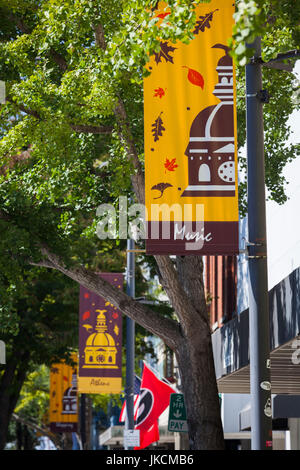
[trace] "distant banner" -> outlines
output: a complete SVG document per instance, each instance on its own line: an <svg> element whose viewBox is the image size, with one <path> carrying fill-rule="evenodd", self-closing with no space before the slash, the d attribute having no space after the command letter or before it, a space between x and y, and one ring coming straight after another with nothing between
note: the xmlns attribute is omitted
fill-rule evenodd
<svg viewBox="0 0 300 470"><path fill-rule="evenodd" d="M78 388L81 393L107 393L109 394L118 393L122 392L122 315L120 311L116 309L114 305L97 295L81 286L80 288L79 337L79 367ZM119 289L123 289L123 274L101 273L101 277Z"/></svg>
<svg viewBox="0 0 300 470"><path fill-rule="evenodd" d="M234 0L213 0L208 4L202 4L196 7L197 21L193 32L195 37L188 45L181 43L172 44L165 40L161 41L159 50L151 58L147 67L151 74L144 81L145 174L147 235L146 250L147 254L206 254L213 255L238 253L238 198L237 175L237 129L235 105L236 99L235 72L227 43L232 34L234 8ZM169 12L167 3L160 2L155 12L160 24L167 21Z"/></svg>
<svg viewBox="0 0 300 470"><path fill-rule="evenodd" d="M50 371L50 431L56 433L77 432L78 414L77 372L77 364L74 368L64 362L52 364ZM77 354L72 356L73 363L78 364Z"/></svg>

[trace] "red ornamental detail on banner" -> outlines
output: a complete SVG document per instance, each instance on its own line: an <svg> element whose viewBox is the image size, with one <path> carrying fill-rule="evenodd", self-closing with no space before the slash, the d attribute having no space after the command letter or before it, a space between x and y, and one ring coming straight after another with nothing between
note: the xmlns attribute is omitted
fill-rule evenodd
<svg viewBox="0 0 300 470"><path fill-rule="evenodd" d="M114 393L121 384L122 372L122 316L115 306L106 300L81 286L80 291L79 354L79 390L88 393ZM119 289L123 289L123 275L112 273L102 273L98 275Z"/></svg>

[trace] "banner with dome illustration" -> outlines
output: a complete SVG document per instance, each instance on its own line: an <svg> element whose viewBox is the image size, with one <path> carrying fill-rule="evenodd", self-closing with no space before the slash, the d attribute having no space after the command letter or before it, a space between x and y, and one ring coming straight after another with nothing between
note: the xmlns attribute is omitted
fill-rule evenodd
<svg viewBox="0 0 300 470"><path fill-rule="evenodd" d="M104 393L108 394L119 393L122 391L122 315L120 311L116 309L114 305L80 285L79 328L79 361L78 390L83 393ZM100 273L101 277L119 289L123 289L123 274L107 273Z"/></svg>
<svg viewBox="0 0 300 470"><path fill-rule="evenodd" d="M158 51L154 53L146 67L150 73L144 80L145 185L147 234L146 245L146 254L187 254L230 255L238 253L237 135L235 70L229 53L228 40L232 35L234 4L233 0L213 0L196 6L196 21L193 40L188 44L179 43L173 44L167 40L162 40ZM170 11L166 2L159 2L153 9L153 16L158 18L158 27L167 22Z"/></svg>
<svg viewBox="0 0 300 470"><path fill-rule="evenodd" d="M78 359L77 354L73 354L71 359L76 366L72 367L64 362L52 364L50 370L50 431L56 433L77 432L78 416L78 404L77 381L77 373Z"/></svg>

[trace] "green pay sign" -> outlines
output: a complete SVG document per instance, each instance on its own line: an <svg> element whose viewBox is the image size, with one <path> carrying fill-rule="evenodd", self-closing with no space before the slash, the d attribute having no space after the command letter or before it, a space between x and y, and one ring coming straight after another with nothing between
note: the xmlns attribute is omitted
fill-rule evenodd
<svg viewBox="0 0 300 470"><path fill-rule="evenodd" d="M187 424L187 420L186 411L183 394L175 393L170 395L169 413L168 426L168 430L174 432L188 432Z"/></svg>

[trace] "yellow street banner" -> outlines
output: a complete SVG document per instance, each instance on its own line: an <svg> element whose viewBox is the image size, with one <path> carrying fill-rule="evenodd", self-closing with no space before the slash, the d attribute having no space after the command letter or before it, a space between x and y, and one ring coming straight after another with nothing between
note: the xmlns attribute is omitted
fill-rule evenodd
<svg viewBox="0 0 300 470"><path fill-rule="evenodd" d="M78 416L78 404L77 381L77 368L78 361L77 354L73 354L72 361L77 365L73 367L64 362L52 364L50 371L50 430L55 433L76 432L77 430Z"/></svg>
<svg viewBox="0 0 300 470"><path fill-rule="evenodd" d="M207 4L201 4L196 9L197 20L193 33L195 38L188 44L179 43L173 44L165 40L160 41L160 50L154 53L146 67L151 73L144 81L144 109L146 212L147 229L146 252L150 254L233 254L238 253L238 198L237 175L237 139L235 70L229 53L228 40L232 35L234 4L233 0L213 0ZM160 2L155 12L160 22L168 20L168 7L165 2Z"/></svg>

